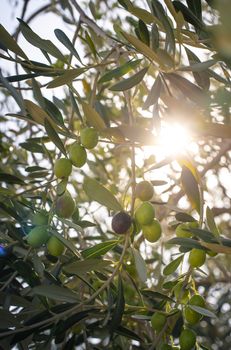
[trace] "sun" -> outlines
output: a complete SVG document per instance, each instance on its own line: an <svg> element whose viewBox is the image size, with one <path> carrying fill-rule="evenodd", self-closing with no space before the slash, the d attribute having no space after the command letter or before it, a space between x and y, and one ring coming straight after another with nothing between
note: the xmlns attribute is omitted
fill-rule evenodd
<svg viewBox="0 0 231 350"><path fill-rule="evenodd" d="M167 124L162 126L161 129L159 136L157 138L156 143L162 154L166 156L171 155L178 155L184 153L187 149L190 143L191 139L189 130L185 127L179 124L175 123L173 124Z"/></svg>

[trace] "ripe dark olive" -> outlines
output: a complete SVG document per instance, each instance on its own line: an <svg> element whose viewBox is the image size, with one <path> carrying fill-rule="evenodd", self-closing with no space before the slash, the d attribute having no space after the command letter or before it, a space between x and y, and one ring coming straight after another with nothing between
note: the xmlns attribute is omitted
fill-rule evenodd
<svg viewBox="0 0 231 350"><path fill-rule="evenodd" d="M66 178L71 174L72 168L72 164L70 160L65 158L61 158L57 160L56 161L54 165L54 173L57 178Z"/></svg>
<svg viewBox="0 0 231 350"><path fill-rule="evenodd" d="M55 207L56 213L59 217L63 218L67 218L71 217L75 209L75 202L68 191L66 191L62 196L58 197Z"/></svg>
<svg viewBox="0 0 231 350"><path fill-rule="evenodd" d="M154 192L152 184L148 181L142 181L136 185L135 194L136 197L138 198L142 201L149 201L153 196Z"/></svg>
<svg viewBox="0 0 231 350"><path fill-rule="evenodd" d="M130 215L129 215L125 212L121 211L116 214L115 215L112 220L111 226L113 231L118 234L125 234L131 226L132 222Z"/></svg>

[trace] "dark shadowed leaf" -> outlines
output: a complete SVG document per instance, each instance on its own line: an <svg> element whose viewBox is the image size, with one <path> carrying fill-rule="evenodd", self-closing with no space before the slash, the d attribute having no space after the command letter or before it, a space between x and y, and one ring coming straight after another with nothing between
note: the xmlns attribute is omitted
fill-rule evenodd
<svg viewBox="0 0 231 350"><path fill-rule="evenodd" d="M33 293L37 295L44 296L50 299L57 300L65 302L77 302L79 301L78 294L74 293L73 291L66 288L54 285L42 285L33 288Z"/></svg>
<svg viewBox="0 0 231 350"><path fill-rule="evenodd" d="M111 80L115 78L119 78L126 74L130 71L137 67L141 62L142 61L141 59L137 59L137 60L127 62L121 66L114 69L106 73L99 79L99 83L103 83Z"/></svg>
<svg viewBox="0 0 231 350"><path fill-rule="evenodd" d="M183 222L192 222L196 221L192 216L186 213L180 212L175 215L176 220Z"/></svg>
<svg viewBox="0 0 231 350"><path fill-rule="evenodd" d="M177 245L184 246L182 247L193 249L191 248L203 249L200 243L194 239L188 238L173 238L165 243L173 245Z"/></svg>
<svg viewBox="0 0 231 350"><path fill-rule="evenodd" d="M23 20L19 19L18 19L20 23L20 28L23 35L29 43L38 48L50 54L58 59L62 60L60 61L65 61L65 57L63 55L59 50L50 40L46 40L39 37Z"/></svg>
<svg viewBox="0 0 231 350"><path fill-rule="evenodd" d="M185 192L190 202L195 209L200 213L201 203L200 199L200 195L199 186L194 176L191 171L187 167L183 166L182 168L181 179L182 185Z"/></svg>
<svg viewBox="0 0 231 350"><path fill-rule="evenodd" d="M14 175L12 175L8 173L6 173L0 172L0 182L5 182L9 184L24 184L24 181L18 177Z"/></svg>
<svg viewBox="0 0 231 350"><path fill-rule="evenodd" d="M172 261L164 268L163 273L166 277L167 276L175 272L178 267L182 261L184 256L185 255L182 255L180 256L174 260Z"/></svg>
<svg viewBox="0 0 231 350"><path fill-rule="evenodd" d="M65 148L62 141L61 140L59 136L51 124L47 119L45 119L44 124L46 131L50 139L64 155L67 156Z"/></svg>
<svg viewBox="0 0 231 350"><path fill-rule="evenodd" d="M220 235L219 229L218 228L215 222L212 210L207 206L206 211L206 220L208 227L212 233L213 233L215 237L219 237Z"/></svg>
<svg viewBox="0 0 231 350"><path fill-rule="evenodd" d="M143 109L147 109L151 106L155 104L158 100L160 96L162 87L162 84L160 76L158 75L150 91L149 92L147 97L142 108Z"/></svg>
<svg viewBox="0 0 231 350"><path fill-rule="evenodd" d="M88 177L86 177L84 181L83 188L84 190L91 200L93 200L105 206L110 209L115 211L119 211L123 209L122 208L120 204L111 192L103 186L97 181Z"/></svg>
<svg viewBox="0 0 231 350"><path fill-rule="evenodd" d="M136 268L139 278L141 281L141 282L145 283L147 279L147 268L146 264L139 251L135 249L132 249L132 251L135 263Z"/></svg>
<svg viewBox="0 0 231 350"><path fill-rule="evenodd" d="M13 37L8 33L4 27L0 24L0 43L4 45L5 47L6 48L18 55L27 60L27 56L19 46Z"/></svg>
<svg viewBox="0 0 231 350"><path fill-rule="evenodd" d="M64 32L60 29L55 29L54 32L59 41L69 50L72 54L73 55L81 62L81 60L75 48L70 40Z"/></svg>
<svg viewBox="0 0 231 350"><path fill-rule="evenodd" d="M144 68L132 76L117 83L110 87L110 90L113 91L124 91L130 89L140 83L143 79L148 70L149 67L146 67Z"/></svg>
<svg viewBox="0 0 231 350"><path fill-rule="evenodd" d="M134 332L129 329L122 326L118 326L120 327L116 328L115 333L123 336L127 338L132 339L139 341L142 341L142 339Z"/></svg>
<svg viewBox="0 0 231 350"><path fill-rule="evenodd" d="M25 142L18 144L23 148L30 152L35 153L45 153L45 149L39 144L34 142Z"/></svg>
<svg viewBox="0 0 231 350"><path fill-rule="evenodd" d="M93 258L98 257L105 254L110 250L114 248L119 242L118 240L110 240L112 241L108 241L97 244L94 246L86 249L81 252L83 253L81 253L84 258Z"/></svg>
<svg viewBox="0 0 231 350"><path fill-rule="evenodd" d="M119 273L118 281L118 285L117 298L115 308L112 315L112 318L109 324L109 328L111 333L118 328L122 320L123 315L125 306L125 301L124 297L123 284L122 279L120 274Z"/></svg>
<svg viewBox="0 0 231 350"><path fill-rule="evenodd" d="M64 266L63 269L65 272L69 274L80 275L90 271L100 271L111 264L111 262L107 260L95 259L88 259L84 260L80 260L70 264Z"/></svg>

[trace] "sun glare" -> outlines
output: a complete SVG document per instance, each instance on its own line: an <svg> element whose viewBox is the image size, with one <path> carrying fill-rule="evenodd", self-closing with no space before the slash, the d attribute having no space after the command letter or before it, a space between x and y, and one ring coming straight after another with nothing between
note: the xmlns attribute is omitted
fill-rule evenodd
<svg viewBox="0 0 231 350"><path fill-rule="evenodd" d="M170 155L177 155L185 152L190 142L190 134L188 130L184 127L178 124L174 124L172 125L166 125L161 128L161 131L159 136L157 140L157 146L161 148L161 154L162 152L165 156Z"/></svg>

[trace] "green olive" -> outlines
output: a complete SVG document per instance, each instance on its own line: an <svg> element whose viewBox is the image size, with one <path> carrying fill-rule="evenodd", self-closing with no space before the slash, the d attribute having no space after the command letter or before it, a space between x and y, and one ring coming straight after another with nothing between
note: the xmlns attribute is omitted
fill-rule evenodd
<svg viewBox="0 0 231 350"><path fill-rule="evenodd" d="M67 218L71 217L75 209L75 202L68 191L67 191L61 196L57 198L55 205L55 210L57 215L62 218Z"/></svg>
<svg viewBox="0 0 231 350"><path fill-rule="evenodd" d="M81 167L86 163L87 155L85 148L82 146L77 142L76 142L70 146L69 151L70 159L73 165L80 168Z"/></svg>
<svg viewBox="0 0 231 350"><path fill-rule="evenodd" d="M26 238L29 245L34 248L38 248L45 244L49 238L49 235L47 230L47 226L43 225L45 226L37 226L32 229L28 234Z"/></svg>
<svg viewBox="0 0 231 350"><path fill-rule="evenodd" d="M166 323L167 318L166 317L165 315L158 312L156 312L152 315L151 320L151 322L152 328L158 332L160 332L163 328Z"/></svg>
<svg viewBox="0 0 231 350"><path fill-rule="evenodd" d="M188 306L186 306L184 313L186 321L190 324L193 325L197 323L201 320L202 316L202 315L197 312L193 310ZM195 295L191 297L188 303L189 305L193 305L198 306L203 308L205 307L205 303L204 298L199 295Z"/></svg>
<svg viewBox="0 0 231 350"><path fill-rule="evenodd" d="M72 168L72 164L70 160L65 158L61 158L57 160L56 161L54 165L54 173L57 178L66 178L71 174Z"/></svg>
<svg viewBox="0 0 231 350"><path fill-rule="evenodd" d="M92 149L97 145L98 141L98 132L93 128L85 128L80 131L80 139L81 143L84 147L88 149Z"/></svg>
<svg viewBox="0 0 231 350"><path fill-rule="evenodd" d="M47 249L50 254L57 257L61 255L63 252L65 247L64 246L62 242L55 236L51 236L48 241L47 244Z"/></svg>
<svg viewBox="0 0 231 350"><path fill-rule="evenodd" d="M48 220L49 218L48 213L44 210L42 211L40 211L34 214L33 213L32 220L32 224L36 226L46 225L48 224Z"/></svg>
<svg viewBox="0 0 231 350"><path fill-rule="evenodd" d="M142 231L144 236L146 240L152 243L158 241L161 236L162 231L161 226L158 220L154 218L151 224L142 226Z"/></svg>
<svg viewBox="0 0 231 350"><path fill-rule="evenodd" d="M151 224L154 218L155 214L154 208L152 204L149 202L144 202L136 209L135 214L135 218L139 225L147 225Z"/></svg>
<svg viewBox="0 0 231 350"><path fill-rule="evenodd" d="M196 336L195 332L189 329L184 329L181 333L179 338L179 342L180 344L181 350L192 350L194 348L196 341Z"/></svg>
<svg viewBox="0 0 231 350"><path fill-rule="evenodd" d="M192 267L196 268L202 266L205 262L206 258L206 254L204 250L193 248L190 253L189 256L189 263Z"/></svg>
<svg viewBox="0 0 231 350"><path fill-rule="evenodd" d="M142 201L150 201L148 200L152 199L154 192L152 184L148 181L142 181L136 185L135 194L135 196L141 200Z"/></svg>

